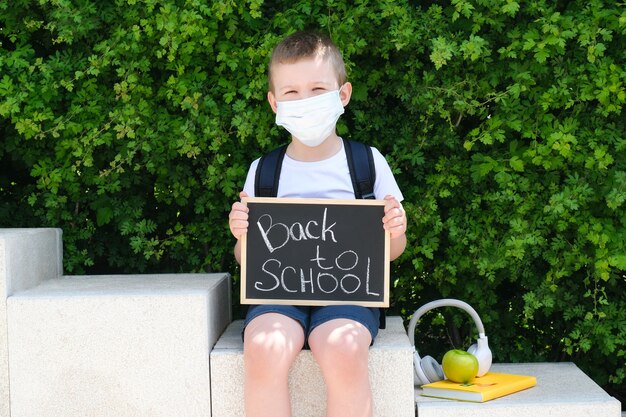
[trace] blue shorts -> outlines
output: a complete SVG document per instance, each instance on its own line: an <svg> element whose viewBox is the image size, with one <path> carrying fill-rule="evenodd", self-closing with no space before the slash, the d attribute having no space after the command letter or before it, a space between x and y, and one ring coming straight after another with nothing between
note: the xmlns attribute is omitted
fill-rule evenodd
<svg viewBox="0 0 626 417"><path fill-rule="evenodd" d="M309 306L269 305L255 305L249 307L244 323L244 328L255 318L263 314L270 313L276 313L284 315L293 319L300 323L304 331L306 341L313 329L324 323L334 319L348 319L356 321L366 327L370 331L372 342L377 335L380 321L380 309L351 305Z"/></svg>

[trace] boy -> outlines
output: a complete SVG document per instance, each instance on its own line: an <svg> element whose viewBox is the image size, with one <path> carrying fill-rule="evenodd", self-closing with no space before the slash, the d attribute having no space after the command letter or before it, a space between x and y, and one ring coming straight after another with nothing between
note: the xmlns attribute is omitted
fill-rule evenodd
<svg viewBox="0 0 626 417"><path fill-rule="evenodd" d="M313 307L262 305L250 307L246 316L244 335L245 408L247 417L290 417L291 411L288 384L289 369L306 341L322 371L327 389L327 417L369 417L373 409L368 372L368 349L378 331L380 309L355 306L333 306ZM280 42L273 51L268 70L269 86L268 101L276 116L276 123L286 128L293 136L283 159L277 197L297 197L355 199L342 139L335 133L335 124L350 100L352 87L347 81L344 63L335 45L323 34L299 31ZM376 167L375 197L385 200L383 227L391 233L391 260L397 258L405 249L406 217L401 205L402 195L384 158L376 149L372 148ZM229 216L230 230L237 240L235 247L236 260L240 262L240 237L248 231L248 210L241 202L235 202ZM254 183L257 160L251 164L241 197L254 196Z"/></svg>

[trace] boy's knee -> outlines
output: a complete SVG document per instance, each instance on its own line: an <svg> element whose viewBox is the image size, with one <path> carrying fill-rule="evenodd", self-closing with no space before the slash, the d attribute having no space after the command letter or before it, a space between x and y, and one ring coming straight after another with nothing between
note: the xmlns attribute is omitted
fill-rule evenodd
<svg viewBox="0 0 626 417"><path fill-rule="evenodd" d="M344 337L332 340L328 342L326 350L334 357L349 359L352 358L357 358L367 356L369 349L369 342L362 339L358 339L351 337Z"/></svg>
<svg viewBox="0 0 626 417"><path fill-rule="evenodd" d="M252 356L261 360L279 360L282 358L295 356L301 349L301 344L296 340L286 337L286 335L280 332L270 332L250 339L244 342L244 356Z"/></svg>
<svg viewBox="0 0 626 417"><path fill-rule="evenodd" d="M295 356L297 355L297 351L289 347L289 343L285 341L283 337L277 337L273 342L254 340L244 342L244 364L246 371L249 375L267 376L265 377L287 374Z"/></svg>
<svg viewBox="0 0 626 417"><path fill-rule="evenodd" d="M288 369L302 347L304 342L304 336L301 328L296 322L295 326L290 320L282 324L280 320L269 321L270 315L261 319L252 321L245 330L244 339L244 359L247 366Z"/></svg>
<svg viewBox="0 0 626 417"><path fill-rule="evenodd" d="M356 366L367 366L367 362L371 337L368 330L365 327L356 325L346 325L327 331L323 330L316 334L312 334L313 338L308 340L313 354L320 365L325 366L341 368L352 368Z"/></svg>

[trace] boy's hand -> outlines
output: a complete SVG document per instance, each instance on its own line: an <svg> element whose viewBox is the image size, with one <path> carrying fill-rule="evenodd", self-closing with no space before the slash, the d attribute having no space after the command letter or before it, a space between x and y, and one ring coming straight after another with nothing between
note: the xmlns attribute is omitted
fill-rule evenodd
<svg viewBox="0 0 626 417"><path fill-rule="evenodd" d="M248 207L242 203L238 201L238 202L233 203L229 217L229 224L230 230L234 237L235 237L238 241L243 234L247 233L248 227ZM240 194L240 198L248 197L247 193L242 191Z"/></svg>
<svg viewBox="0 0 626 417"><path fill-rule="evenodd" d="M390 195L384 197L385 203L384 210L385 216L382 218L384 229L390 232L391 239L404 235L406 231L407 221L405 212L400 203L396 198Z"/></svg>

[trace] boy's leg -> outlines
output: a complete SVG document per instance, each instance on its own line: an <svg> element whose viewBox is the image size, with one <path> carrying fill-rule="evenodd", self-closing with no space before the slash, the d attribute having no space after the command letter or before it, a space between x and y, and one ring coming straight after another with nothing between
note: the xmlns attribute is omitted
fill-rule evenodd
<svg viewBox="0 0 626 417"><path fill-rule="evenodd" d="M369 382L368 363L369 347L377 332L378 326L378 314L370 309L350 306L338 306L334 307L324 307L323 319L317 318L322 324L315 325L315 313L313 313L311 327L315 326L308 337L308 343L312 352L322 371L327 389L327 417L371 417L373 412L371 389ZM332 310L337 317L346 316L349 318L331 318L333 314L328 314L326 309ZM347 314L343 314L347 309L352 310Z"/></svg>
<svg viewBox="0 0 626 417"><path fill-rule="evenodd" d="M291 417L291 409L288 385L288 374L291 366L304 344L304 332L303 325L296 319L277 312L267 312L250 319L245 328L244 335L244 387L245 409L246 417Z"/></svg>

